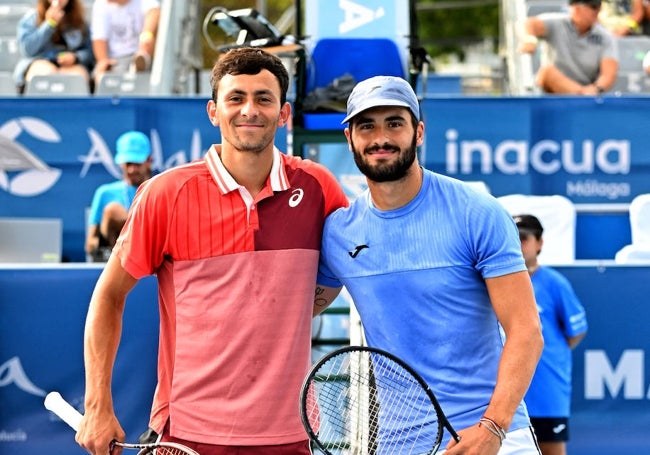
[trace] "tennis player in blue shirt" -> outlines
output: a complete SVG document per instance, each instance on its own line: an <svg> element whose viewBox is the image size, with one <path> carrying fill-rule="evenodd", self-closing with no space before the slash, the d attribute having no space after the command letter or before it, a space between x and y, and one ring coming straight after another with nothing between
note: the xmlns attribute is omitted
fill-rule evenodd
<svg viewBox="0 0 650 455"><path fill-rule="evenodd" d="M343 284L349 292L359 313L368 345L390 351L410 364L431 386L449 420L460 436L460 443L445 437L446 455L535 455L539 453L523 399L542 351L543 341L531 283L521 252L517 229L511 217L492 196L475 191L462 182L429 171L420 166L415 152L424 139L424 124L420 119L418 100L410 85L401 78L378 76L358 83L348 99L345 135L357 165L367 179L368 190L357 198L348 209L339 209L328 217L323 235L321 259L315 305L327 306ZM498 325L503 326L507 341L502 341Z"/></svg>
<svg viewBox="0 0 650 455"><path fill-rule="evenodd" d="M544 344L542 355L525 398L533 426L543 455L566 455L566 442L569 438L569 420L572 382L572 357L571 350L580 343L586 334L588 327L585 310L567 278L551 267L539 265L537 258L543 246L543 227L538 218L528 214L513 216L519 231L522 251L532 282L542 325Z"/></svg>

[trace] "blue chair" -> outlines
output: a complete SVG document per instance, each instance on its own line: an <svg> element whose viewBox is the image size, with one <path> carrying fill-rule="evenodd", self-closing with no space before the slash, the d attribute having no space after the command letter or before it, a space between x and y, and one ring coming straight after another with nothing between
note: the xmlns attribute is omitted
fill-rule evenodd
<svg viewBox="0 0 650 455"><path fill-rule="evenodd" d="M307 93L317 87L325 87L337 78L347 73L353 76L357 82L378 75L387 75L405 77L404 65L399 51L395 42L387 38L323 38L316 43L308 63L308 77L306 87Z"/></svg>

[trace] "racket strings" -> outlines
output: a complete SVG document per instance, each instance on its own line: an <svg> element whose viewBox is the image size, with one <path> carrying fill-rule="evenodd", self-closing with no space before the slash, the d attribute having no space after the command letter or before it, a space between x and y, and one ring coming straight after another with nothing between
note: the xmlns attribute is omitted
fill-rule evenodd
<svg viewBox="0 0 650 455"><path fill-rule="evenodd" d="M330 453L369 455L429 453L438 442L439 425L437 413L426 392L410 373L390 359L368 352L357 352L353 351L341 354L322 365L310 386L312 398L308 403L307 417L311 426L318 435L318 439Z"/></svg>

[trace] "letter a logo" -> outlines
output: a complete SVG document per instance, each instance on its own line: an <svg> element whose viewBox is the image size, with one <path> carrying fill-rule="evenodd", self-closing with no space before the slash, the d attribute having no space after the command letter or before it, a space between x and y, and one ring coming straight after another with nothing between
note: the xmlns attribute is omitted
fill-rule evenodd
<svg viewBox="0 0 650 455"><path fill-rule="evenodd" d="M344 34L371 22L376 19L384 16L385 12L383 7L378 7L376 11L349 0L339 0L339 6L345 13L345 21L339 25L339 33Z"/></svg>

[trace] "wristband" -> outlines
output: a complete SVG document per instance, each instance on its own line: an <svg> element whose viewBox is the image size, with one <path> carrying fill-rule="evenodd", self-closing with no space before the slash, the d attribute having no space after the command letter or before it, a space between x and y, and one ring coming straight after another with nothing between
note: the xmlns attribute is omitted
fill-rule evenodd
<svg viewBox="0 0 650 455"><path fill-rule="evenodd" d="M143 31L139 36L139 42L146 42L153 41L154 37L154 34L150 31Z"/></svg>
<svg viewBox="0 0 650 455"><path fill-rule="evenodd" d="M631 19L631 18L627 20L626 24L631 30L635 31L639 28L639 24L633 19Z"/></svg>
<svg viewBox="0 0 650 455"><path fill-rule="evenodd" d="M50 18L49 17L46 21L47 24L52 28L56 28L58 24L58 22Z"/></svg>

